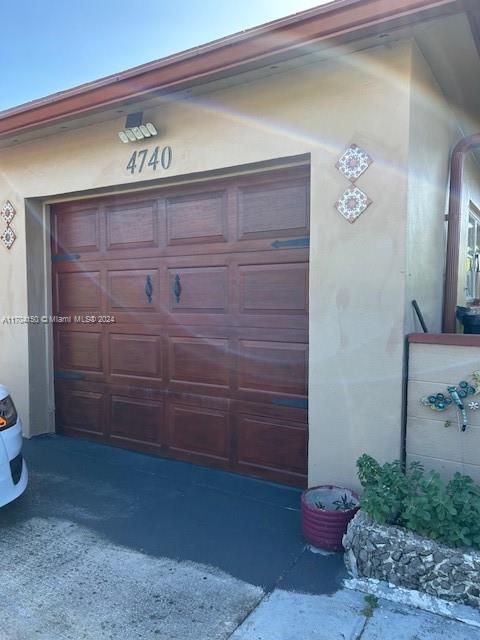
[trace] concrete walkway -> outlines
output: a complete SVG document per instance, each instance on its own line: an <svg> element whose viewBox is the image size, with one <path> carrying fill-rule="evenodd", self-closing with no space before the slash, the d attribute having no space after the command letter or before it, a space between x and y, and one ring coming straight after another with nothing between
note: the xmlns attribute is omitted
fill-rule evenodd
<svg viewBox="0 0 480 640"><path fill-rule="evenodd" d="M263 600L253 612L233 634L230 640L443 640L480 640L480 629L427 612L400 604L395 604L387 600L372 598L360 592L343 589L330 596L293 593L277 589Z"/></svg>
<svg viewBox="0 0 480 640"><path fill-rule="evenodd" d="M0 640L264 640L415 640L446 638L480 640L480 630L400 605L365 598L364 594L342 588L345 572L340 554L321 555L306 549L299 527L299 490L59 436L45 436L26 442L25 453L31 473L30 487L22 498L0 510L0 593L1 597Z"/></svg>

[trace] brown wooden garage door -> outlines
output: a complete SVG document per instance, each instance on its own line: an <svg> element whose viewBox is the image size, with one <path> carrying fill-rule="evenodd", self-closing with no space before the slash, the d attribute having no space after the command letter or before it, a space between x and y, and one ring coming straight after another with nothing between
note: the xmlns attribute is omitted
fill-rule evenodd
<svg viewBox="0 0 480 640"><path fill-rule="evenodd" d="M309 178L306 167L147 192L54 205L52 213L52 253L54 314L73 321L54 325L57 430L113 444L298 485L305 484L307 459L308 270ZM91 316L107 322L90 322Z"/></svg>

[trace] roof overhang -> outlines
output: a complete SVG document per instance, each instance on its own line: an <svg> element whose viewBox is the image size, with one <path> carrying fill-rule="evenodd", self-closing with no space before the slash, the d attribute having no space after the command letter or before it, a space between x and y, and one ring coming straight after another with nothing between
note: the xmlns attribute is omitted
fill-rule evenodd
<svg viewBox="0 0 480 640"><path fill-rule="evenodd" d="M326 46L342 46L357 40L380 34L384 31L414 25L427 20L467 12L475 37L480 33L480 9L477 0L338 0L331 3L284 18L132 69L0 112L0 140L83 115L94 114L106 109L173 92L254 69L278 61L301 55L312 45L322 43Z"/></svg>

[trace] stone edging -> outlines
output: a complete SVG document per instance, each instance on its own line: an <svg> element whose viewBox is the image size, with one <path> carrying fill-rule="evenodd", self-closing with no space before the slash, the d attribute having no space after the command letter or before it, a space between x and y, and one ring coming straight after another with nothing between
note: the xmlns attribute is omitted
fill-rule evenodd
<svg viewBox="0 0 480 640"><path fill-rule="evenodd" d="M366 577L385 581L405 588L418 590L443 599L480 608L480 551L455 549L415 534L397 526L379 525L360 510L350 523L343 539L345 565L353 577Z"/></svg>

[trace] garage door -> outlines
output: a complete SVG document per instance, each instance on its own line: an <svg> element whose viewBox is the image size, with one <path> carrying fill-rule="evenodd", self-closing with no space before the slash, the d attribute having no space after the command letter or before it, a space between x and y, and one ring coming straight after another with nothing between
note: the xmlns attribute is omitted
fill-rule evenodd
<svg viewBox="0 0 480 640"><path fill-rule="evenodd" d="M146 192L56 205L52 208L52 254L54 327L57 430L107 443L297 485L305 485L307 445L308 285L309 181L307 168L297 168Z"/></svg>

